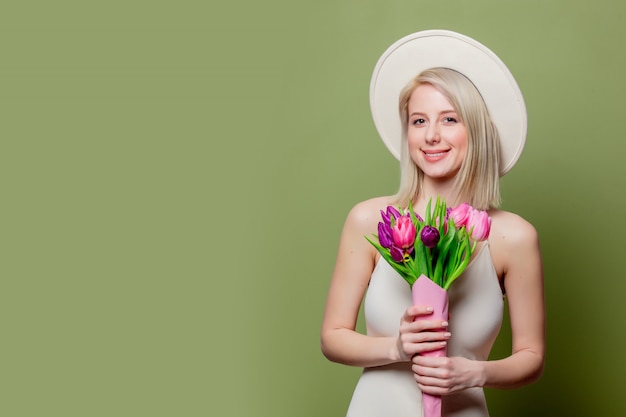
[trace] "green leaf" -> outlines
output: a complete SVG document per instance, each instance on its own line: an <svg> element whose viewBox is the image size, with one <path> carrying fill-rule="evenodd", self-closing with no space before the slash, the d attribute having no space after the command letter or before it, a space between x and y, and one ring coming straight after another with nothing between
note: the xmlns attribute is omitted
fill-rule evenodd
<svg viewBox="0 0 626 417"><path fill-rule="evenodd" d="M463 272L466 268L469 263L472 251L475 246L470 247L469 243L469 239L464 239L462 242L457 254L457 257L460 261L457 267L452 272L448 281L445 285L444 289L448 289L452 284Z"/></svg>
<svg viewBox="0 0 626 417"><path fill-rule="evenodd" d="M428 276L430 279L428 263L429 258L427 250L428 250L420 239L417 239L414 250L416 251L416 261L418 268L418 272L419 272L418 276L421 274Z"/></svg>

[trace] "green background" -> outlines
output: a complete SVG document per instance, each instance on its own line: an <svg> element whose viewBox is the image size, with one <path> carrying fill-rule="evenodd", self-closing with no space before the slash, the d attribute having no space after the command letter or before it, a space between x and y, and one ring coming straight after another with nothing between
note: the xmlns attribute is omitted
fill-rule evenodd
<svg viewBox="0 0 626 417"><path fill-rule="evenodd" d="M397 39L416 30L439 28L456 30L484 42L509 65L525 96L529 117L527 148L515 169L502 179L504 207L530 220L540 232L545 265L548 337L548 353L544 378L533 386L513 391L487 391L493 416L564 416L625 415L624 384L626 339L620 325L626 316L624 269L624 177L625 3L616 0L454 1L285 1L176 2L131 0L107 2L3 2L0 11L0 416L343 416L360 370L327 362L318 349L322 311L343 219L352 205L371 196L394 193L399 169L378 138L368 110L369 77L380 54ZM501 358L510 348L508 327L504 328L492 355Z"/></svg>

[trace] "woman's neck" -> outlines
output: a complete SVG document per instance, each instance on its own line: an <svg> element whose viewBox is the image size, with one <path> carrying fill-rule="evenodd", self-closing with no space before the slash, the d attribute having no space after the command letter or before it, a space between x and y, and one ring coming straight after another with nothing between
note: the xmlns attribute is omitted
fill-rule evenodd
<svg viewBox="0 0 626 417"><path fill-rule="evenodd" d="M446 205L449 207L453 207L459 203L459 196L454 190L454 185L452 180L440 181L429 179L425 179L422 185L420 194L414 199L413 204L417 213L424 213L428 202L432 199L433 205L437 198L439 198L446 201Z"/></svg>

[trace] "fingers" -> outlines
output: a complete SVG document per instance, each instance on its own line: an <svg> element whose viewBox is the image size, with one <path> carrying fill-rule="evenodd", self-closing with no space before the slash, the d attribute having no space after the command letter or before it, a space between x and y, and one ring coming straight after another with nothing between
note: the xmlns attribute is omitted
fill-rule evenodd
<svg viewBox="0 0 626 417"><path fill-rule="evenodd" d="M420 389L423 392L434 395L444 395L473 387L484 386L484 380L481 376L482 372L480 363L479 362L459 357L449 357L417 356L412 358L412 369L414 377Z"/></svg>
<svg viewBox="0 0 626 417"><path fill-rule="evenodd" d="M429 306L411 306L405 310L404 317L403 315L403 320L410 321L414 321L416 317L429 315L433 313L433 308Z"/></svg>
<svg viewBox="0 0 626 417"><path fill-rule="evenodd" d="M422 322L427 326L423 329L441 329L446 328L448 324L446 320L438 319L434 319L430 320L426 317L433 314L433 308L429 306L411 306L405 310L401 320L401 325L405 323Z"/></svg>
<svg viewBox="0 0 626 417"><path fill-rule="evenodd" d="M412 357L429 352L438 350L447 347L447 341L438 341L434 342L424 342L416 344L410 344L404 348L411 351L410 357Z"/></svg>
<svg viewBox="0 0 626 417"><path fill-rule="evenodd" d="M413 359L412 369L414 378L423 392L434 395L444 395L453 391L453 383L452 374L448 364L449 360L445 357L441 358L428 358L415 356Z"/></svg>
<svg viewBox="0 0 626 417"><path fill-rule="evenodd" d="M414 321L403 321L400 326L400 333L412 333L431 332L440 333L445 332L448 326L448 322L446 320L434 319L421 319ZM442 335L437 335L440 336L436 339L427 339L430 340L446 340L450 337L445 337Z"/></svg>
<svg viewBox="0 0 626 417"><path fill-rule="evenodd" d="M401 320L397 347L401 360L408 360L414 355L430 351L439 350L447 345L447 341L451 335L447 331L448 321L440 319L430 319L428 316L433 314L433 308L429 306L412 306L406 309Z"/></svg>
<svg viewBox="0 0 626 417"><path fill-rule="evenodd" d="M406 358L410 358L417 354L433 351L446 347L448 339L451 337L451 333L444 330L447 325L446 321L436 320L419 320L419 321L407 323L401 327L399 339L400 347Z"/></svg>
<svg viewBox="0 0 626 417"><path fill-rule="evenodd" d="M426 384L420 383L418 380L417 384L421 392L426 394L439 396L443 396L449 394L454 391L449 387L441 387L433 385Z"/></svg>

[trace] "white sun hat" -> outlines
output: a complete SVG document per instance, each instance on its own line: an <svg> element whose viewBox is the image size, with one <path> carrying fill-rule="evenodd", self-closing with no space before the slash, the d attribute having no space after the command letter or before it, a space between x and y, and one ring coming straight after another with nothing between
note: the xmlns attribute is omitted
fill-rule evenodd
<svg viewBox="0 0 626 417"><path fill-rule="evenodd" d="M441 67L452 69L464 75L475 85L486 104L489 114L499 133L501 146L500 175L503 175L511 169L520 157L524 146L527 132L527 116L525 104L521 91L512 74L501 60L489 49L475 40L459 33L445 30L427 30L411 34L397 41L382 54L374 70L370 86L370 105L375 125L383 141L393 156L399 159L401 151L401 121L398 108L400 92L413 78L426 69Z"/></svg>

